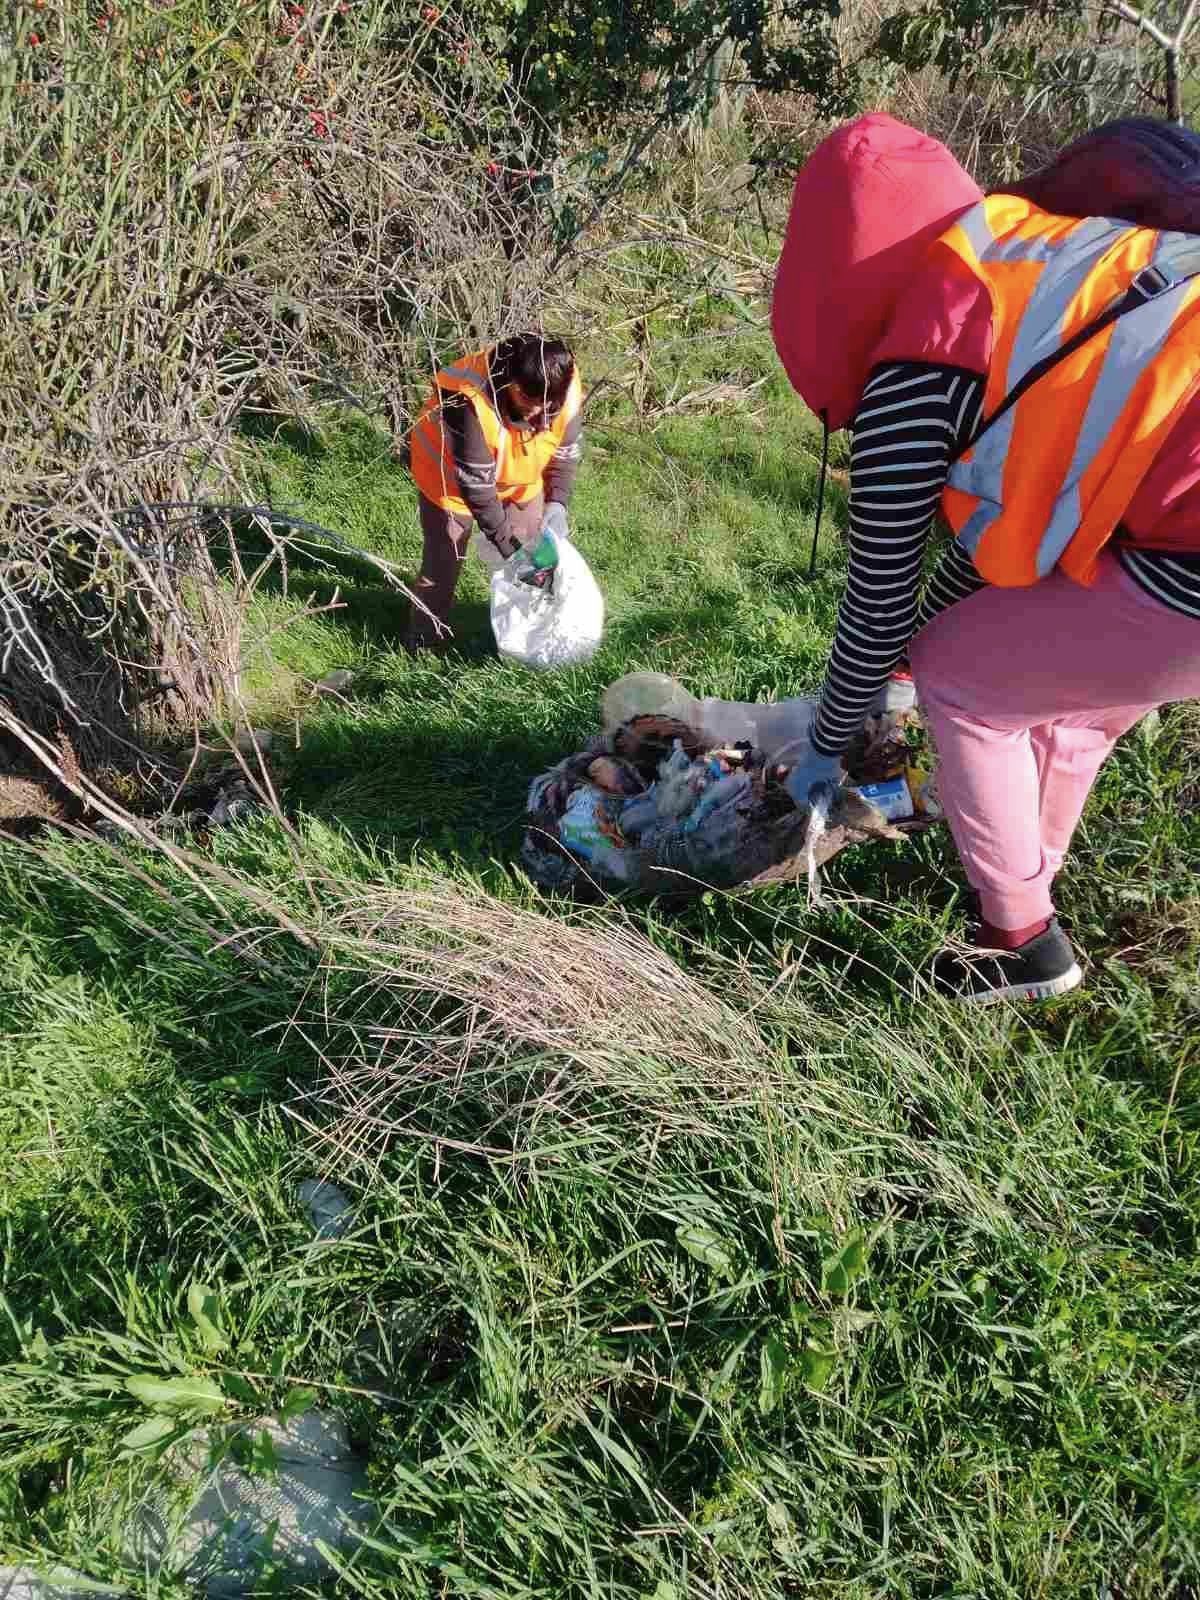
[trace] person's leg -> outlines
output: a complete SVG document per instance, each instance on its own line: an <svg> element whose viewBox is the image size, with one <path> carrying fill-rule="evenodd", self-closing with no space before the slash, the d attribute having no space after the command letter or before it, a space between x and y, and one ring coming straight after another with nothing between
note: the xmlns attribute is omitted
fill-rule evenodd
<svg viewBox="0 0 1200 1600"><path fill-rule="evenodd" d="M1060 869L1094 780L1118 739L1154 707L1149 704L1074 715L1031 729L1031 739L1038 772L1040 837L1044 865L1052 878Z"/></svg>
<svg viewBox="0 0 1200 1600"><path fill-rule="evenodd" d="M953 705L941 680L930 671L923 654L917 670L920 700L938 756L937 791L969 883L977 892L983 919L1001 928L1021 929L1052 915L1048 873L1040 839L1038 770L1028 729L996 728Z"/></svg>
<svg viewBox="0 0 1200 1600"><path fill-rule="evenodd" d="M471 523L436 505L423 495L418 495L419 515L423 538L422 566L413 587L414 593L425 609L413 605L405 638L406 647L411 650L437 645L450 636L445 626L453 601L462 565L467 555Z"/></svg>
<svg viewBox="0 0 1200 1600"><path fill-rule="evenodd" d="M1105 559L1097 585L1086 589L1056 575L1027 590L985 589L940 614L914 641L912 663L939 757L939 791L969 880L979 893L983 918L992 928L1035 940L1053 914L1050 889L1096 774L1115 742L1147 709L1164 701L1200 696L1200 624L1166 609L1138 591L1111 556Z"/></svg>

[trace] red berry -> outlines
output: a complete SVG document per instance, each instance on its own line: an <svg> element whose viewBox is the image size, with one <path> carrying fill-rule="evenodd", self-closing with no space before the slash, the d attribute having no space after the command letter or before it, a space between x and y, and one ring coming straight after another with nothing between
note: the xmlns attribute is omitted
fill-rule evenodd
<svg viewBox="0 0 1200 1600"><path fill-rule="evenodd" d="M28 44L32 47L36 47L42 42L40 36L36 33L30 33L28 37Z"/></svg>

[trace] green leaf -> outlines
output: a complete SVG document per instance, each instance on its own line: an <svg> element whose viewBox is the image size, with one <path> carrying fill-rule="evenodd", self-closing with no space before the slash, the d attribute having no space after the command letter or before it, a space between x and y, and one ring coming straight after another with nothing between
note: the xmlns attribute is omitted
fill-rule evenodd
<svg viewBox="0 0 1200 1600"><path fill-rule="evenodd" d="M879 1320L875 1312L862 1311L848 1307L843 1307L833 1313L834 1320L839 1328L848 1333L860 1332L874 1325Z"/></svg>
<svg viewBox="0 0 1200 1600"><path fill-rule="evenodd" d="M676 1241L694 1258L721 1275L731 1275L733 1267L733 1256L731 1248L719 1235L709 1228L695 1224L680 1224L676 1230Z"/></svg>
<svg viewBox="0 0 1200 1600"><path fill-rule="evenodd" d="M228 1395L235 1400L248 1406L259 1406L259 1394L252 1384L235 1374L226 1373L223 1377L223 1384Z"/></svg>
<svg viewBox="0 0 1200 1600"><path fill-rule="evenodd" d="M800 1364L803 1381L811 1388L820 1390L825 1387L836 1365L836 1351L810 1343L801 1351Z"/></svg>
<svg viewBox="0 0 1200 1600"><path fill-rule="evenodd" d="M732 309L742 320L755 326L762 326L762 320L743 297L735 292L726 289L725 297Z"/></svg>
<svg viewBox="0 0 1200 1600"><path fill-rule="evenodd" d="M785 1560L793 1560L797 1553L797 1548L792 1519L785 1504L780 1501L769 1502L766 1508L766 1519L772 1534L772 1542L777 1554Z"/></svg>
<svg viewBox="0 0 1200 1600"><path fill-rule="evenodd" d="M172 1412L191 1412L205 1415L219 1411L226 1403L225 1393L214 1381L199 1377L184 1377L169 1379L146 1375L135 1375L124 1380L127 1391L151 1409Z"/></svg>
<svg viewBox="0 0 1200 1600"><path fill-rule="evenodd" d="M264 1429L255 1434L250 1455L250 1464L253 1471L266 1476L273 1476L278 1474L280 1463L272 1435Z"/></svg>
<svg viewBox="0 0 1200 1600"><path fill-rule="evenodd" d="M278 1414L280 1421L285 1423L305 1413L313 1407L319 1397L315 1389L300 1387L290 1390Z"/></svg>
<svg viewBox="0 0 1200 1600"><path fill-rule="evenodd" d="M189 1288L188 1299L188 1308L205 1347L210 1353L215 1354L228 1349L230 1343L220 1328L220 1305L215 1291L194 1282Z"/></svg>
<svg viewBox="0 0 1200 1600"><path fill-rule="evenodd" d="M269 1079L261 1069L253 1068L244 1071L226 1074L214 1081L213 1087L220 1090L242 1095L257 1095L269 1086Z"/></svg>
<svg viewBox="0 0 1200 1600"><path fill-rule="evenodd" d="M761 1375L758 1405L761 1414L767 1416L778 1407L783 1395L788 1365L788 1353L783 1341L775 1334L770 1334L763 1345L760 1358Z"/></svg>
<svg viewBox="0 0 1200 1600"><path fill-rule="evenodd" d="M149 1419L128 1432L120 1441L120 1456L125 1457L150 1453L156 1453L179 1432L180 1426L177 1420L167 1415Z"/></svg>
<svg viewBox="0 0 1200 1600"><path fill-rule="evenodd" d="M827 1295L844 1296L856 1281L865 1274L867 1261L865 1237L861 1229L855 1229L850 1233L836 1252L825 1258L822 1264L822 1286Z"/></svg>

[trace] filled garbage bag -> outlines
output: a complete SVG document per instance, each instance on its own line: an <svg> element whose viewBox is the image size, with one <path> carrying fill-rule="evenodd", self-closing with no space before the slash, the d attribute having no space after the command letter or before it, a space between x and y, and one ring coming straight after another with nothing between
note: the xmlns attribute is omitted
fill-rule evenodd
<svg viewBox="0 0 1200 1600"><path fill-rule="evenodd" d="M829 788L811 805L798 811L784 786L791 764L805 752L815 702L806 698L759 704L694 699L675 680L656 674L635 674L610 687L603 700L604 732L530 783L521 861L535 881L546 888L644 889L677 893L806 878L815 893L817 865L843 845L868 837L902 837L875 805L854 787ZM878 728L866 731L861 749L883 771L891 770L903 748L903 726L891 722L883 741Z"/></svg>
<svg viewBox="0 0 1200 1600"><path fill-rule="evenodd" d="M522 550L492 570L490 582L490 617L499 655L540 671L584 663L594 654L602 639L605 616L604 598L582 554L569 540L552 531L546 535L555 543L557 560L550 579L540 587L524 581L522 575L528 568L528 554Z"/></svg>

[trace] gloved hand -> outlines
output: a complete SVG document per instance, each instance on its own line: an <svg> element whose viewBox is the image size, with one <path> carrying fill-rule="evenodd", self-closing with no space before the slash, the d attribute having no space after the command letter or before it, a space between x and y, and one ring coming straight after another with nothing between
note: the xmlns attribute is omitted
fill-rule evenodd
<svg viewBox="0 0 1200 1600"><path fill-rule="evenodd" d="M843 775L841 758L823 755L808 744L800 754L785 780L784 786L797 809L806 810L810 806L812 789L825 784L836 787L841 781Z"/></svg>
<svg viewBox="0 0 1200 1600"><path fill-rule="evenodd" d="M552 533L561 539L569 538L565 508L559 502L550 502L545 506L539 539L527 552L527 564L523 564L519 575L520 581L543 588L552 583L552 574L558 563L558 554Z"/></svg>
<svg viewBox="0 0 1200 1600"><path fill-rule="evenodd" d="M569 539L567 515L565 506L559 502L551 501L546 503L544 508L541 532L543 536L548 532L552 532L562 539Z"/></svg>
<svg viewBox="0 0 1200 1600"><path fill-rule="evenodd" d="M510 509L504 507L504 525L495 533L485 533L485 537L498 552L503 559L507 561L521 549L521 542L514 529Z"/></svg>

